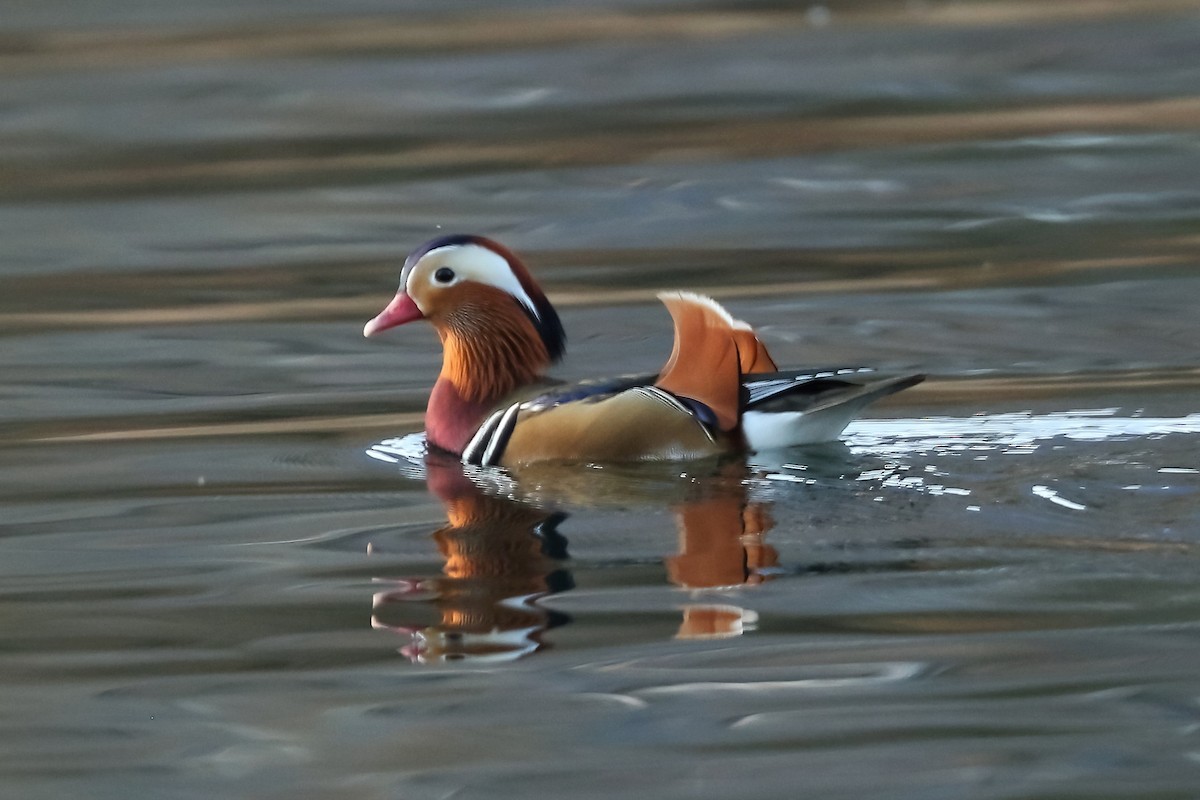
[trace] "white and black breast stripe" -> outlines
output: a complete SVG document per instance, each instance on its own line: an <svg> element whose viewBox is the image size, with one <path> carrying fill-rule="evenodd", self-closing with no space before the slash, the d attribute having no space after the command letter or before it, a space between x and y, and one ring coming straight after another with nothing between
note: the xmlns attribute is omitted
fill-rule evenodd
<svg viewBox="0 0 1200 800"><path fill-rule="evenodd" d="M493 412L480 427L464 449L461 459L463 463L481 466L494 466L498 465L516 424L518 414L524 406L519 402ZM631 390L656 401L673 410L695 418L694 411L670 393L655 386L642 386ZM697 421L709 439L713 441L713 434L707 426Z"/></svg>
<svg viewBox="0 0 1200 800"><path fill-rule="evenodd" d="M462 453L462 463L483 466L494 466L498 464L514 428L522 404L516 403L492 413L476 432Z"/></svg>

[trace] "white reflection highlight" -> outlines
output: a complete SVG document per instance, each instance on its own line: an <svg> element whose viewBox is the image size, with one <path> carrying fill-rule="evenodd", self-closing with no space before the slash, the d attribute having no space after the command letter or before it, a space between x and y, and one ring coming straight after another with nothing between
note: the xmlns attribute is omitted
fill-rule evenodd
<svg viewBox="0 0 1200 800"><path fill-rule="evenodd" d="M386 439L371 446L364 452L368 457L385 463L398 465L401 473L407 477L419 480L425 480L424 458L427 452L427 443L423 432L415 432L398 437Z"/></svg>
<svg viewBox="0 0 1200 800"><path fill-rule="evenodd" d="M1032 492L1035 496L1043 498L1063 507L1073 510L1086 510L1087 506L1062 498L1057 491L1046 486L1042 485L1033 485Z"/></svg>
<svg viewBox="0 0 1200 800"><path fill-rule="evenodd" d="M844 442L854 454L899 455L936 453L950 455L985 453L1021 455L1035 452L1046 442L1058 438L1079 441L1097 442L1129 439L1137 437L1200 433L1200 414L1169 418L1115 416L1120 408L1074 410L1037 415L1029 411L967 417L929 417L921 419L859 419L847 426Z"/></svg>

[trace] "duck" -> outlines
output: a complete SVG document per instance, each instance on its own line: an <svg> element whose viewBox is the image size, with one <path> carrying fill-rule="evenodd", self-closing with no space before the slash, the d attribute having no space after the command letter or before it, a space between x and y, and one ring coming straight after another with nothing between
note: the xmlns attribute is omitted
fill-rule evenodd
<svg viewBox="0 0 1200 800"><path fill-rule="evenodd" d="M659 372L566 383L554 382L545 372L565 355L566 335L558 313L523 261L503 244L481 235L456 234L437 237L413 250L402 265L396 296L362 329L366 338L421 319L432 324L444 350L442 366L430 393L425 418L426 447L478 466L516 467L542 462L587 462L684 461L833 441L867 404L921 382L923 374L906 374L883 377L864 367L781 370L751 326L734 318L712 298L682 290L658 294L674 323L673 349Z"/></svg>

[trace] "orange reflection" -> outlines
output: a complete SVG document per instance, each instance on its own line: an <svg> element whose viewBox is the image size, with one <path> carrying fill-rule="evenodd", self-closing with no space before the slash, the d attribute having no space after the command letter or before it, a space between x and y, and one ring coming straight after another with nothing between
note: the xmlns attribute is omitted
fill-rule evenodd
<svg viewBox="0 0 1200 800"><path fill-rule="evenodd" d="M444 505L448 523L431 534L444 561L441 577L416 580L378 580L390 585L374 595L372 626L410 637L401 652L414 661L429 662L464 659L491 661L519 659L544 647L543 632L571 620L539 604L542 597L572 588L574 580L565 568L566 542L556 528L567 516L481 488L466 475L458 462L430 456L425 461L428 488ZM763 570L778 565L777 551L763 540L773 524L767 504L748 500L743 478L745 464L728 464L700 496L682 499L673 506L679 539L678 552L665 559L669 581L696 596L763 582ZM701 639L735 636L753 628L755 613L728 602L707 602L698 597L683 606L678 638Z"/></svg>
<svg viewBox="0 0 1200 800"><path fill-rule="evenodd" d="M666 559L668 577L674 583L686 589L717 589L756 584L764 581L763 568L778 566L778 552L763 539L774 524L766 504L748 501L744 484L739 480L727 485L725 490L714 496L685 503L676 508L675 514L679 535L679 553ZM678 638L719 638L739 635L754 624L757 615L734 605L706 603L691 603L683 607L684 618L677 634Z"/></svg>
<svg viewBox="0 0 1200 800"><path fill-rule="evenodd" d="M566 516L482 492L463 473L460 464L431 457L426 462L428 487L444 504L449 522L432 535L444 560L443 577L417 581L392 581L393 587L374 595L372 626L411 636L411 642L400 651L414 661L427 662L469 658L477 660L513 660L541 648L541 632L567 621L565 616L536 605L537 598L572 587L571 577L560 564L566 558L565 542L554 528ZM386 621L395 616L419 616L432 607L435 619L430 624L394 623Z"/></svg>

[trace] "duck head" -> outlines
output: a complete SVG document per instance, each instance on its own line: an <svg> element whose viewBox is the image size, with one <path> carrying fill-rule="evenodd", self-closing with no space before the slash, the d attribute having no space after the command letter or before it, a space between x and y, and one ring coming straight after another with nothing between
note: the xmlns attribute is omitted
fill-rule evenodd
<svg viewBox="0 0 1200 800"><path fill-rule="evenodd" d="M410 253L400 273L400 287L393 301L363 328L366 337L420 319L428 320L438 332L443 345L443 366L427 407L426 426L431 445L459 454L486 414L503 397L538 378L547 366L564 355L565 335L557 313L522 262L503 245L481 236L455 235L436 238Z"/></svg>

